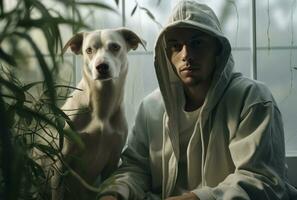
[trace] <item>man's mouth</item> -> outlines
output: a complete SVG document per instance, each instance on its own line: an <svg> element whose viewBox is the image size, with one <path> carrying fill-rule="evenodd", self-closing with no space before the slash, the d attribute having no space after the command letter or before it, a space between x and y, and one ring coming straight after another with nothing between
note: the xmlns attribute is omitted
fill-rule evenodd
<svg viewBox="0 0 297 200"><path fill-rule="evenodd" d="M181 68L180 72L187 71L195 71L201 69L198 67L194 67L190 66L188 67L189 66Z"/></svg>

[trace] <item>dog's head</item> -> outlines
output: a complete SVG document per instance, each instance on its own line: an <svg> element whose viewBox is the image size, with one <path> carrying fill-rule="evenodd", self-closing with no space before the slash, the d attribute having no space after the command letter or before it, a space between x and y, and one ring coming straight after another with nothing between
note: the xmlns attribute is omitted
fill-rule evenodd
<svg viewBox="0 0 297 200"><path fill-rule="evenodd" d="M138 46L139 42L145 48L145 41L141 39L137 34L130 30L126 28L120 28L118 29L110 29L98 30L91 32L85 32L79 33L73 36L66 44L62 51L64 53L68 47L76 54L82 54L84 59L85 70L88 76L95 80L107 80L119 77L121 73L127 71L127 52L132 49L135 50Z"/></svg>

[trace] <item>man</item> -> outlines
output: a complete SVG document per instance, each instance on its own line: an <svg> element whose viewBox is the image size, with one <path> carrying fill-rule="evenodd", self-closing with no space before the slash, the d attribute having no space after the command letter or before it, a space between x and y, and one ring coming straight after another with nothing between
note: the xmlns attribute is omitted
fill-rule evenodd
<svg viewBox="0 0 297 200"><path fill-rule="evenodd" d="M280 112L270 92L264 84L243 77L241 74L233 72L233 63L230 44L227 38L223 36L217 17L209 7L191 0L181 1L175 8L168 24L158 37L155 50L155 67L160 89L147 96L140 105L134 128L128 140L128 145L122 156L123 162L119 169L104 185L99 200L110 200L121 199L130 200L153 199L182 200L232 200L239 199L246 200L250 199L263 200L288 200L291 186L286 182L285 171L285 159L283 126Z"/></svg>

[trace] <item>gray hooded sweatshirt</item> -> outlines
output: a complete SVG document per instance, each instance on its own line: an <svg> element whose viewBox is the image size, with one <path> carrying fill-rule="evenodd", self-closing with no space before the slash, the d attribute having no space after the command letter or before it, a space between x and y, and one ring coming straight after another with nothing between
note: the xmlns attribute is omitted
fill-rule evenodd
<svg viewBox="0 0 297 200"><path fill-rule="evenodd" d="M158 37L155 48L155 69L159 84L159 88L146 97L141 104L136 119L134 127L128 138L128 143L122 157L123 163L113 176L104 185L102 194L119 194L124 199L130 200L153 199L164 199L173 195L179 171L180 148L179 141L179 117L184 96L182 84L176 75L166 55L164 33L170 29L178 27L186 27L200 30L217 38L222 46L213 77L212 83L202 106L192 135L188 143L186 159L187 165L186 176L187 184L183 187L196 194L201 200L247 200L251 199L262 200L289 200L295 190L286 182L285 171L285 161L283 125L280 112L268 88L263 84L244 77L240 74L233 72L234 64L228 39L223 36L218 19L210 8L193 0L187 0L178 2L167 25Z"/></svg>

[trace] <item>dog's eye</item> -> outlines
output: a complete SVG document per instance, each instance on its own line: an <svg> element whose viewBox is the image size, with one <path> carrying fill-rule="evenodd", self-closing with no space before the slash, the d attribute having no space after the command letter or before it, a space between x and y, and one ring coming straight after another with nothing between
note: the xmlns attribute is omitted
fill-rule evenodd
<svg viewBox="0 0 297 200"><path fill-rule="evenodd" d="M90 47L89 46L86 50L87 55L88 54L92 54L92 48Z"/></svg>
<svg viewBox="0 0 297 200"><path fill-rule="evenodd" d="M119 44L115 43L111 43L110 45L109 43L109 49L112 51L119 51L121 47Z"/></svg>

